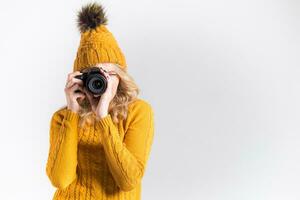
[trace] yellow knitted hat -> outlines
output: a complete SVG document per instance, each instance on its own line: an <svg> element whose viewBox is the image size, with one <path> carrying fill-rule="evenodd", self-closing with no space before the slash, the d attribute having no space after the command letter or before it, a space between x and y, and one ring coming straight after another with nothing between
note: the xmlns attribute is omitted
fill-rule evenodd
<svg viewBox="0 0 300 200"><path fill-rule="evenodd" d="M90 3L82 7L77 16L77 25L79 30L81 34L80 44L78 48L76 57L73 68L73 72L78 71L96 64L101 63L109 62L118 64L123 70L127 71L127 66L126 62L125 57L118 45L118 44L112 33L111 33L105 25L107 25L107 18L104 11L103 7L98 3L94 2L95 3Z"/></svg>

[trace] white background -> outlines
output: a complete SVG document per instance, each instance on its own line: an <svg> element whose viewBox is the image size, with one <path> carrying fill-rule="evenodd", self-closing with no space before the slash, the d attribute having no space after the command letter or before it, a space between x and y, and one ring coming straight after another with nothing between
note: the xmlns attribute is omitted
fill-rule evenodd
<svg viewBox="0 0 300 200"><path fill-rule="evenodd" d="M212 0L208 1L194 0L180 1L176 0L136 1L107 0L101 1L106 8L108 17L108 27L115 36L126 57L129 72L135 79L142 91L140 97L150 102L155 112L155 137L146 173L143 180L142 199L147 200L171 199L176 200L296 200L300 199L300 79L300 36L300 3L296 0ZM49 124L52 113L66 103L64 89L67 74L71 71L79 43L80 35L76 25L76 13L87 1L27 1L2 1L0 9L1 31L0 35L1 83L0 193L2 199L37 199L51 199L55 190L46 176L45 169L49 145Z"/></svg>

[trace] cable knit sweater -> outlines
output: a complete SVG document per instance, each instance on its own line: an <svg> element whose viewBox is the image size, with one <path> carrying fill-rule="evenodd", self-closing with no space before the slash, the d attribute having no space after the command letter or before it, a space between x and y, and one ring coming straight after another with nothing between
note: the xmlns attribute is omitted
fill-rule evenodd
<svg viewBox="0 0 300 200"><path fill-rule="evenodd" d="M128 105L128 115L126 119L122 120L117 124L114 124L110 114L99 120L93 125L87 125L81 128L78 124L80 118L79 114L67 109L66 107L58 110L52 115L50 126L50 142L49 153L46 168L46 173L53 186L57 188L52 200L126 200L141 200L141 181L146 169L146 164L149 156L154 134L154 124L153 111L151 106L146 100L138 99Z"/></svg>

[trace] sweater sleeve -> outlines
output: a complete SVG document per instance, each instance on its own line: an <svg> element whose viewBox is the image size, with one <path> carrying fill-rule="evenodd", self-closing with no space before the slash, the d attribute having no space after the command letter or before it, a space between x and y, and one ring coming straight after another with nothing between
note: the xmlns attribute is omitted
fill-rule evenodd
<svg viewBox="0 0 300 200"><path fill-rule="evenodd" d="M62 189L66 188L77 176L76 172L77 162L77 140L78 136L77 129L77 125L79 117L79 114L72 111L68 109L63 109L54 113L51 119L50 128L50 143L48 157L46 167L46 173L52 184L54 186L57 188Z"/></svg>
<svg viewBox="0 0 300 200"><path fill-rule="evenodd" d="M110 114L97 121L96 126L100 131L106 158L108 165L114 179L122 191L129 191L135 188L135 187L141 180L144 174L152 143L154 134L154 128L153 111L150 105L144 101L141 103L136 103L128 113L127 122L128 127L124 137L124 141L122 141L119 135L118 129L113 122Z"/></svg>

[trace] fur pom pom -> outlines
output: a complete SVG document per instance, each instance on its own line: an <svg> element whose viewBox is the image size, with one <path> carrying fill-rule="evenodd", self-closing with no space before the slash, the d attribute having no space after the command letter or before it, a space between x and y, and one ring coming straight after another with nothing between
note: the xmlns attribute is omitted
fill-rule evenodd
<svg viewBox="0 0 300 200"><path fill-rule="evenodd" d="M96 28L98 26L102 24L105 25L107 25L107 19L103 6L95 2L91 3L89 3L81 8L77 15L77 25L80 32L82 33L90 29Z"/></svg>

